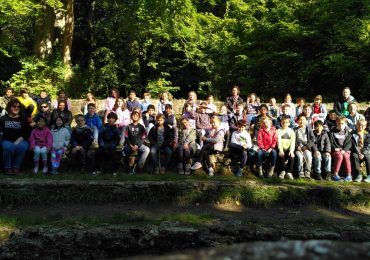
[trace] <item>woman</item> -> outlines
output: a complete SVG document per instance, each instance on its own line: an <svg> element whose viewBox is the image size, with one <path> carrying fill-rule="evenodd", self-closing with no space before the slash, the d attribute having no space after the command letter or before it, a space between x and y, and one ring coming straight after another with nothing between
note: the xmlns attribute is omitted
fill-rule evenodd
<svg viewBox="0 0 370 260"><path fill-rule="evenodd" d="M3 151L3 157L5 174L11 175L19 173L21 164L29 146L28 139L30 131L29 125L26 120L21 110L21 105L20 101L16 99L11 99L8 104L6 108L7 114L0 118L0 133L1 143Z"/></svg>

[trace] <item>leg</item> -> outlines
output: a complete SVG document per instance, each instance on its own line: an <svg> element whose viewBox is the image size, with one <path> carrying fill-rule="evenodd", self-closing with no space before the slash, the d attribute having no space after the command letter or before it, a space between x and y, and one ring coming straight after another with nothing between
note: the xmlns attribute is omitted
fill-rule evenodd
<svg viewBox="0 0 370 260"><path fill-rule="evenodd" d="M334 151L332 154L332 155L334 162L334 175L338 175L342 163L343 157L342 153L339 151Z"/></svg>
<svg viewBox="0 0 370 260"><path fill-rule="evenodd" d="M317 174L321 174L321 167L322 159L323 159L320 152L320 154L316 154L315 152L315 155L313 157L313 161L314 173Z"/></svg>
<svg viewBox="0 0 370 260"><path fill-rule="evenodd" d="M19 169L24 157L29 146L28 142L26 141L22 141L16 145L15 150L15 158L13 168L18 169Z"/></svg>
<svg viewBox="0 0 370 260"><path fill-rule="evenodd" d="M13 142L8 141L4 140L2 143L3 155L4 167L6 171L9 170L11 170L12 166L12 158L15 151L15 146Z"/></svg>
<svg viewBox="0 0 370 260"><path fill-rule="evenodd" d="M295 151L295 155L297 163L298 169L299 177L303 177L304 176L303 169L303 152L299 151Z"/></svg>
<svg viewBox="0 0 370 260"><path fill-rule="evenodd" d="M324 170L326 175L330 174L331 170L331 155L328 153L324 153L322 157L323 159Z"/></svg>
<svg viewBox="0 0 370 260"><path fill-rule="evenodd" d="M352 172L350 158L350 152L347 152L343 153L343 158L345 166L345 170L347 175L351 175Z"/></svg>
<svg viewBox="0 0 370 260"><path fill-rule="evenodd" d="M143 167L146 161L148 154L149 156L150 151L149 147L145 146L147 145L144 145L144 144L139 147L139 153L141 154L138 162L138 167L141 168Z"/></svg>
<svg viewBox="0 0 370 260"><path fill-rule="evenodd" d="M154 164L155 168L158 168L159 163L158 161L157 154L158 148L157 146L153 146L150 148L150 152L152 160Z"/></svg>

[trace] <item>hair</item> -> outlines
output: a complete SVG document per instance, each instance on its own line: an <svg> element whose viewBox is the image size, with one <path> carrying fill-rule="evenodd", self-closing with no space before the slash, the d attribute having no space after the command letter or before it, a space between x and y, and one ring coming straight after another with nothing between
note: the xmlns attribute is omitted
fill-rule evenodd
<svg viewBox="0 0 370 260"><path fill-rule="evenodd" d="M189 122L189 119L187 117L183 117L179 120L182 122L185 121Z"/></svg>
<svg viewBox="0 0 370 260"><path fill-rule="evenodd" d="M172 105L170 104L166 104L165 107L165 109L172 109Z"/></svg>
<svg viewBox="0 0 370 260"><path fill-rule="evenodd" d="M84 116L85 115L79 114L78 113L75 117L76 122L78 118L83 118L85 122L86 120Z"/></svg>
<svg viewBox="0 0 370 260"><path fill-rule="evenodd" d="M10 113L10 110L13 105L19 104L19 105L21 109L22 105L20 101L16 98L12 98L7 104L6 109L7 113Z"/></svg>
<svg viewBox="0 0 370 260"><path fill-rule="evenodd" d="M237 106L243 106L244 108L244 102L239 102L238 101Z"/></svg>
<svg viewBox="0 0 370 260"><path fill-rule="evenodd" d="M313 98L316 100L318 100L322 101L322 96L321 95L317 95Z"/></svg>
<svg viewBox="0 0 370 260"><path fill-rule="evenodd" d="M261 110L261 108L264 108L268 110L268 106L266 104L262 104L259 106L259 110Z"/></svg>
<svg viewBox="0 0 370 260"><path fill-rule="evenodd" d="M240 119L239 121L238 119L237 125L238 127L242 127L242 126L246 127L247 125L247 121L244 119Z"/></svg>
<svg viewBox="0 0 370 260"><path fill-rule="evenodd" d="M87 108L93 107L96 108L96 105L93 103L89 103L87 106Z"/></svg>
<svg viewBox="0 0 370 260"><path fill-rule="evenodd" d="M57 116L54 120L53 124L55 125L55 123L57 119L61 119L62 123L62 127L63 126L65 121L61 116Z"/></svg>
<svg viewBox="0 0 370 260"><path fill-rule="evenodd" d="M208 104L206 103L208 102L202 101L199 106L200 108L204 106L205 107L207 107Z"/></svg>
<svg viewBox="0 0 370 260"><path fill-rule="evenodd" d="M35 122L39 122L37 121L42 120L45 122L47 121L45 117L44 116L39 114L39 116L38 114L35 118Z"/></svg>
<svg viewBox="0 0 370 260"><path fill-rule="evenodd" d="M249 94L247 98L248 102L249 100L251 97L251 96L255 96L257 102L258 95L257 97L257 94L253 92Z"/></svg>
<svg viewBox="0 0 370 260"><path fill-rule="evenodd" d="M133 94L137 95L136 94L136 91L132 89L130 91L129 89L128 95Z"/></svg>
<svg viewBox="0 0 370 260"><path fill-rule="evenodd" d="M162 92L160 95L160 100L164 100L163 99L164 94L167 94L168 98L168 100L170 100L171 102L172 98L172 97L170 93L168 92Z"/></svg>
<svg viewBox="0 0 370 260"><path fill-rule="evenodd" d="M307 108L313 109L312 108L309 104L305 104L303 107L303 110Z"/></svg>
<svg viewBox="0 0 370 260"><path fill-rule="evenodd" d="M301 118L303 118L307 120L306 116L304 114L300 114L299 116L298 114L297 121Z"/></svg>
<svg viewBox="0 0 370 260"><path fill-rule="evenodd" d="M58 91L57 94L58 98L60 95L61 94L65 94L65 98L67 99L67 94L65 90L63 89L62 89Z"/></svg>
<svg viewBox="0 0 370 260"><path fill-rule="evenodd" d="M314 127L321 126L325 125L324 124L323 121L319 120L316 120L314 123Z"/></svg>
<svg viewBox="0 0 370 260"><path fill-rule="evenodd" d="M155 110L155 106L151 104L149 106L148 104L147 110L151 109Z"/></svg>
<svg viewBox="0 0 370 260"><path fill-rule="evenodd" d="M288 97L290 97L292 100L292 97L290 93L287 93L285 96L284 100Z"/></svg>
<svg viewBox="0 0 370 260"><path fill-rule="evenodd" d="M118 117L116 113L112 112L110 112L109 114L108 112L107 119L114 118L117 122L118 118Z"/></svg>
<svg viewBox="0 0 370 260"><path fill-rule="evenodd" d="M298 99L297 97L296 103L298 103L302 101L305 103L306 102L305 98L301 97L299 97Z"/></svg>
<svg viewBox="0 0 370 260"><path fill-rule="evenodd" d="M143 97L151 97L151 94L147 92L146 91L143 95Z"/></svg>
<svg viewBox="0 0 370 260"><path fill-rule="evenodd" d="M163 114L157 114L156 117L156 121L160 120L158 119L163 119L164 121L165 117Z"/></svg>
<svg viewBox="0 0 370 260"><path fill-rule="evenodd" d="M240 90L239 86L235 85L231 88L230 92L231 94L233 89L237 89L237 94L239 95L240 94Z"/></svg>
<svg viewBox="0 0 370 260"><path fill-rule="evenodd" d="M89 92L86 93L86 96L88 95L87 94L91 94L92 96L92 98L95 102L96 100L96 99L93 93L89 91ZM85 99L87 102L87 98Z"/></svg>
<svg viewBox="0 0 370 260"><path fill-rule="evenodd" d="M350 102L348 105L348 109L349 107L349 106L354 105L356 106L356 109L358 107L356 102Z"/></svg>
<svg viewBox="0 0 370 260"><path fill-rule="evenodd" d="M29 94L27 93L29 93L28 89L24 88L21 88L19 92L20 94L21 95L25 93Z"/></svg>
<svg viewBox="0 0 370 260"><path fill-rule="evenodd" d="M135 110L133 111L132 111L131 115L131 119L132 119L134 115L138 115L140 118L141 115L139 114L141 113Z"/></svg>
<svg viewBox="0 0 370 260"><path fill-rule="evenodd" d="M195 91L191 91L188 93L188 97L191 95L189 94L194 94L195 98L196 101L197 99L197 95Z"/></svg>
<svg viewBox="0 0 370 260"><path fill-rule="evenodd" d="M290 105L288 104L283 104L282 107L282 109L285 109L286 107L290 108Z"/></svg>
<svg viewBox="0 0 370 260"><path fill-rule="evenodd" d="M68 106L66 100L59 100L58 103L58 108L61 103L65 104L65 108L68 109Z"/></svg>
<svg viewBox="0 0 370 260"><path fill-rule="evenodd" d="M332 114L332 113L336 114L335 110L330 110L328 114Z"/></svg>
<svg viewBox="0 0 370 260"><path fill-rule="evenodd" d="M7 87L4 92L5 93L8 91L12 91L14 94L14 89L10 87Z"/></svg>
<svg viewBox="0 0 370 260"><path fill-rule="evenodd" d="M209 96L208 94L206 98L208 101L209 98L213 98L215 97L211 94Z"/></svg>
<svg viewBox="0 0 370 260"><path fill-rule="evenodd" d="M126 102L125 102L123 98L119 97L115 100L115 103L113 109L115 112L118 108L118 100L122 100L123 102L120 108L122 109L120 110L126 110L127 108Z"/></svg>
<svg viewBox="0 0 370 260"><path fill-rule="evenodd" d="M120 93L118 89L116 88L111 88L109 91L110 98L111 97L115 97L113 96L113 92L116 92L117 94L117 98L120 97Z"/></svg>
<svg viewBox="0 0 370 260"><path fill-rule="evenodd" d="M366 126L367 125L367 121L364 119L359 119L356 124L356 126L364 124Z"/></svg>
<svg viewBox="0 0 370 260"><path fill-rule="evenodd" d="M350 87L346 86L348 87L344 87L342 91L343 91L347 89L351 92L351 91Z"/></svg>
<svg viewBox="0 0 370 260"><path fill-rule="evenodd" d="M47 93L47 90L46 89L42 89L41 88L40 93L44 92Z"/></svg>
<svg viewBox="0 0 370 260"><path fill-rule="evenodd" d="M289 115L285 115L281 118L280 122L284 121L285 120L289 120L290 122L291 118Z"/></svg>
<svg viewBox="0 0 370 260"><path fill-rule="evenodd" d="M339 122L347 122L347 118L343 116L339 116L336 120L337 124Z"/></svg>
<svg viewBox="0 0 370 260"><path fill-rule="evenodd" d="M261 118L261 122L268 121L271 123L272 123L272 119L268 116L264 116Z"/></svg>

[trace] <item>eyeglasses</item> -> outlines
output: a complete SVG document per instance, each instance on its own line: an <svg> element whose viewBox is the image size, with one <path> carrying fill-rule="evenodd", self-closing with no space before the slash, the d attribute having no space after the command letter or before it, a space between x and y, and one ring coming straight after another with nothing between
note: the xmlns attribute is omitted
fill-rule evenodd
<svg viewBox="0 0 370 260"><path fill-rule="evenodd" d="M10 107L15 108L20 108L20 105L13 105Z"/></svg>
<svg viewBox="0 0 370 260"><path fill-rule="evenodd" d="M41 108L47 108L47 106L41 106Z"/></svg>

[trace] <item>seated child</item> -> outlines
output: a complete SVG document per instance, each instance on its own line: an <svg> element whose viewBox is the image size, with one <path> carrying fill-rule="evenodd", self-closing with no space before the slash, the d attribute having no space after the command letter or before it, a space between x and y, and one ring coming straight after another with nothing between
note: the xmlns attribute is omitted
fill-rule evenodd
<svg viewBox="0 0 370 260"><path fill-rule="evenodd" d="M233 133L233 132L238 130L238 121L241 120L246 120L249 126L246 114L246 112L244 109L244 104L245 103L241 102L237 104L236 112L230 115L229 125L231 134Z"/></svg>
<svg viewBox="0 0 370 260"><path fill-rule="evenodd" d="M182 118L187 118L189 122L191 127L195 129L196 129L196 124L195 119L192 118L192 107L190 103L185 103L184 107L184 111L182 115Z"/></svg>
<svg viewBox="0 0 370 260"><path fill-rule="evenodd" d="M141 105L139 101L136 97L136 93L135 90L130 90L129 93L126 103L126 106L129 111L132 112L134 108L141 108Z"/></svg>
<svg viewBox="0 0 370 260"><path fill-rule="evenodd" d="M210 122L210 118L208 114L206 112L207 107L207 103L205 102L201 102L198 108L198 112L193 111L189 111L191 115L191 118L195 120L197 133L198 139L200 140L199 143L202 148L203 145L203 138L202 138L205 134L206 130L210 129L211 127Z"/></svg>
<svg viewBox="0 0 370 260"><path fill-rule="evenodd" d="M317 120L324 122L327 116L327 110L325 105L323 104L322 103L322 96L320 95L316 95L314 99L313 109L312 107L313 113L312 118L314 122Z"/></svg>
<svg viewBox="0 0 370 260"><path fill-rule="evenodd" d="M240 154L242 155L242 159L240 163L240 165L236 170L234 174L239 177L241 177L243 173L243 169L246 165L248 157L248 150L252 147L252 143L250 135L246 130L247 123L246 120L242 119L238 121L238 130L233 132L229 146L231 154ZM234 162L233 165L236 165L236 162Z"/></svg>
<svg viewBox="0 0 370 260"><path fill-rule="evenodd" d="M214 99L213 95L208 95L207 98L207 106L206 113L210 115L211 116L217 113L217 107L214 103Z"/></svg>
<svg viewBox="0 0 370 260"><path fill-rule="evenodd" d="M91 153L92 152L88 153L91 145L93 141L93 132L90 127L86 125L85 117L81 113L75 117L77 126L72 130L71 139L71 165L70 170L76 170L77 165L76 165L78 155L80 158L80 167L82 172L84 172L86 167L86 159L87 157L91 158L93 163L93 158Z"/></svg>
<svg viewBox="0 0 370 260"><path fill-rule="evenodd" d="M130 123L125 129L124 138L125 136L125 146L122 153L123 156L129 156L133 153L139 153L139 159L137 164L139 168L143 168L150 151L149 147L143 144L146 137L146 132L144 126L140 124L140 113L137 111L132 111L131 116L132 123ZM130 174L135 174L136 169L136 165L133 163L130 170Z"/></svg>
<svg viewBox="0 0 370 260"><path fill-rule="evenodd" d="M173 149L173 131L169 126L165 124L165 118L163 114L159 114L156 118L157 124L149 131L148 138L151 146L150 151L155 168L155 174L160 174L158 173L164 174L169 161L171 160ZM158 152L165 152L165 159L161 162L160 154L159 156Z"/></svg>
<svg viewBox="0 0 370 260"><path fill-rule="evenodd" d="M324 122L324 130L329 133L329 132L335 128L336 128L336 121L338 116L334 110L330 110Z"/></svg>
<svg viewBox="0 0 370 260"><path fill-rule="evenodd" d="M361 173L361 162L365 160L367 174L367 178L363 181L370 183L370 134L365 130L367 123L365 119L361 119L357 121L357 130L353 133L353 137L352 157L354 162L355 168L355 176L356 174L355 182L360 182L364 179Z"/></svg>
<svg viewBox="0 0 370 260"><path fill-rule="evenodd" d="M150 93L147 93L147 92L143 94L143 99L141 103L140 104L140 108L143 113L146 113L148 109L148 106L152 104L150 99L151 97Z"/></svg>
<svg viewBox="0 0 370 260"><path fill-rule="evenodd" d="M206 135L201 138L206 143L201 149L194 164L190 169L195 170L202 168L202 163L206 163L206 167L208 168L208 172L209 176L214 176L214 170L211 164L209 155L223 151L224 139L224 130L219 128L220 124L220 120L219 120L218 116L212 116L210 121L212 128L211 130L207 131Z"/></svg>
<svg viewBox="0 0 370 260"><path fill-rule="evenodd" d="M276 103L276 99L273 97L271 97L268 104L267 103L268 109L268 115L272 118L276 119L279 115L279 108Z"/></svg>
<svg viewBox="0 0 370 260"><path fill-rule="evenodd" d="M142 115L145 128L147 133L149 133L150 129L156 124L156 118L155 107L154 105L150 105L147 107L147 111Z"/></svg>
<svg viewBox="0 0 370 260"><path fill-rule="evenodd" d="M330 180L331 164L331 146L328 134L324 130L324 123L320 120L316 120L314 124L314 132L313 130L314 138L314 143L312 149L313 154L313 158L314 172L318 180L322 180L322 167L324 170L324 176L326 180Z"/></svg>
<svg viewBox="0 0 370 260"><path fill-rule="evenodd" d="M47 174L48 168L47 154L51 150L53 142L53 138L50 129L46 125L45 120L42 116L36 119L36 127L32 131L29 139L30 147L34 152L34 167L33 171L36 175L39 170L39 161L41 155L43 166L42 174Z"/></svg>
<svg viewBox="0 0 370 260"><path fill-rule="evenodd" d="M312 156L311 150L313 146L314 142L314 135L312 130L307 124L307 120L305 114L300 114L297 119L298 125L295 129L296 141L295 154L297 162L299 178L311 178Z"/></svg>
<svg viewBox="0 0 370 260"><path fill-rule="evenodd" d="M87 106L88 113L85 116L86 125L90 127L92 129L93 133L93 144L94 148L97 148L98 144L98 137L99 131L102 127L102 121L98 115L96 113L96 105L93 103L89 103Z"/></svg>
<svg viewBox="0 0 370 260"><path fill-rule="evenodd" d="M344 161L346 176L344 180L348 182L352 182L351 170L351 166L350 157L352 145L352 136L347 125L347 119L343 116L337 117L337 127L332 130L329 134L331 145L332 156L333 160L334 170L332 178L335 181L340 181L341 179L339 175L339 171L342 163Z"/></svg>
<svg viewBox="0 0 370 260"><path fill-rule="evenodd" d="M347 122L348 126L352 131L356 130L357 122L360 120L365 120L365 118L362 114L358 113L357 108L357 104L355 103L349 103L348 107L349 113L346 117L347 118Z"/></svg>
<svg viewBox="0 0 370 260"><path fill-rule="evenodd" d="M266 116L262 118L261 128L259 130L257 136L257 141L259 149L257 155L257 159L258 177L264 177L262 163L264 158L267 158L268 162L270 166L268 173L269 178L273 177L274 173L274 170L276 162L277 155L275 150L277 143L277 135L275 127L272 124L272 119Z"/></svg>
<svg viewBox="0 0 370 260"><path fill-rule="evenodd" d="M64 127L64 125L63 118L59 117L57 117L55 121L55 123L51 131L53 138L53 143L51 151L51 159L52 169L51 173L54 174L58 174L58 169L59 171L61 161L66 149L70 142L71 135L68 129Z"/></svg>
<svg viewBox="0 0 370 260"><path fill-rule="evenodd" d="M196 142L196 130L190 126L189 119L185 118L181 118L181 126L182 126L179 131L179 135L177 151L178 159L178 173L180 174L184 174L184 163L185 165L185 175L190 175L190 171L191 165L190 166L191 155L196 153L194 152L196 152L198 148L198 144Z"/></svg>
<svg viewBox="0 0 370 260"><path fill-rule="evenodd" d="M277 141L280 166L281 171L278 177L283 180L286 177L291 180L294 180L293 176L294 156L296 138L295 135L294 130L289 127L291 122L290 121L291 117L287 115L280 120L281 126L277 131L277 135L278 141ZM285 164L286 160L288 162Z"/></svg>
<svg viewBox="0 0 370 260"><path fill-rule="evenodd" d="M289 105L287 104L286 104L282 106L282 113L278 116L276 121L276 125L275 125L278 130L281 126L281 120L286 117L288 117L290 118L290 122L289 126L292 130L295 126L294 117L289 114L291 109Z"/></svg>

